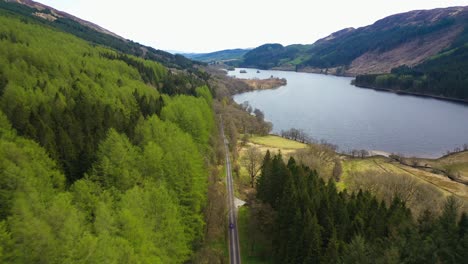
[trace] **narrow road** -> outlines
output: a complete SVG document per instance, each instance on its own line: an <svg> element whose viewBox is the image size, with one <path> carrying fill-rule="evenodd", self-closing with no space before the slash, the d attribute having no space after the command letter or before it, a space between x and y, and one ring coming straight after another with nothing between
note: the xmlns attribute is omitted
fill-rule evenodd
<svg viewBox="0 0 468 264"><path fill-rule="evenodd" d="M225 136L222 121L221 122L221 130L222 136L224 143L225 148L226 164L226 175L228 198L227 200L228 204L228 211L229 209L228 219L229 246L230 264L241 264L240 252L238 231L237 224L237 211L235 207L234 200L234 193L231 169L230 154L229 156L228 142Z"/></svg>

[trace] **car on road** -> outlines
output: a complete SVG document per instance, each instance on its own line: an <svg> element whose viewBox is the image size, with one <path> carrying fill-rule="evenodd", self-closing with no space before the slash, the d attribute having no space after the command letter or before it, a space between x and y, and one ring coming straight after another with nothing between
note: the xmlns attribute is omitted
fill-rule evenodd
<svg viewBox="0 0 468 264"><path fill-rule="evenodd" d="M230 229L234 229L234 224L232 223L230 223L229 226Z"/></svg>

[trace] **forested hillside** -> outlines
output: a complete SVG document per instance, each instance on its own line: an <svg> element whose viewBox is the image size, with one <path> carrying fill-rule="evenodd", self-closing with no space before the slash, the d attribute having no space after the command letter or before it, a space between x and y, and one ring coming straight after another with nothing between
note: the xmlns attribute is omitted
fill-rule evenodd
<svg viewBox="0 0 468 264"><path fill-rule="evenodd" d="M447 51L433 57L421 64L415 67L402 66L394 69L388 74L360 75L356 77L355 85L363 87L393 90L399 92L405 92L459 99L468 101L468 43L463 46L459 47Z"/></svg>
<svg viewBox="0 0 468 264"><path fill-rule="evenodd" d="M208 167L214 160L213 137L216 133L212 108L211 92L201 79L185 71L168 69L157 63L93 44L34 20L0 10L0 256L0 263L182 263L189 260L204 238L204 217L202 211L207 201Z"/></svg>
<svg viewBox="0 0 468 264"><path fill-rule="evenodd" d="M159 62L168 67L183 69L189 69L196 74L203 74L192 67L197 63L190 60L181 55L174 55L167 52L142 45L115 35L115 34L106 33L105 30L97 30L89 26L90 22L84 21L68 14L56 10L42 4L31 1L21 1L25 4L20 4L15 0L0 0L0 11L22 16L24 20L32 21L59 29L96 44L107 46L124 53ZM41 10L37 9L36 6L40 6Z"/></svg>
<svg viewBox="0 0 468 264"><path fill-rule="evenodd" d="M318 175L316 171L298 164L291 157L286 165L281 154L272 157L268 151L262 163L262 170L257 183L257 197L262 203L256 206L251 220L252 230L248 240L259 242L263 245L254 245L258 250L263 249L262 259L267 263L433 263L463 263L468 257L468 217L464 212L460 218L456 199L452 197L448 198L441 214L437 215L427 210L416 219L397 195L389 204L379 202L370 192L349 193L337 190L333 178L326 183Z"/></svg>
<svg viewBox="0 0 468 264"><path fill-rule="evenodd" d="M466 41L466 35L468 12L468 7L450 7L430 10L419 10L393 15L382 19L371 25L355 29L351 28L343 29L313 43L306 45L295 45L283 46L279 44L266 44L252 50L245 54L241 66L247 67L272 68L279 68L302 71L325 72L341 75L345 74L354 76L359 74L380 73L387 73L393 68L403 65L414 66L420 64L426 59L447 49L462 46Z"/></svg>
<svg viewBox="0 0 468 264"><path fill-rule="evenodd" d="M237 61L241 59L249 50L250 49L230 49L228 50L224 50L208 53L189 53L181 54L186 57L197 61L208 62L233 61Z"/></svg>

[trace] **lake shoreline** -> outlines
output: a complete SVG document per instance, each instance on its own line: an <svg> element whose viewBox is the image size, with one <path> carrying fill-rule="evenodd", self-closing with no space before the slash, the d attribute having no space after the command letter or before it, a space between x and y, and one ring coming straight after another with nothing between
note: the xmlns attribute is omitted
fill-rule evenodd
<svg viewBox="0 0 468 264"><path fill-rule="evenodd" d="M410 92L401 90L396 90L385 88L379 88L370 86L358 85L354 83L355 79L354 79L351 84L356 87L361 88L368 89L372 89L378 91L382 91L389 92L400 95L409 95L413 96L431 98L440 100L453 102L460 103L468 105L468 100L442 96L427 94L414 92ZM323 69L317 68L305 68L302 70L297 70L292 67L275 67L270 69L265 69L272 71L281 71L303 73L307 73L325 75L329 75L339 77L348 77L355 78L356 75L341 75L333 73L333 71L329 72L323 72ZM249 69L256 70L258 69L252 68L246 68Z"/></svg>
<svg viewBox="0 0 468 264"><path fill-rule="evenodd" d="M274 70L260 70L263 75L258 75L258 69L252 68L237 68L228 75L240 76L235 72L244 69L248 71L244 78L267 78L272 75L288 78L288 85L279 92L253 93L249 91L233 94L232 98L236 101L247 101L254 100L252 107L258 108L267 113L274 113L278 116L284 116L282 119L276 120L274 134L281 130L295 128L304 130L312 136L317 136L347 149L364 149L375 155L388 157L391 153L400 153L409 157L436 159L444 157L448 150L467 142L466 136L449 137L453 140L443 140L439 135L453 135L441 127L434 126L427 122L419 122L426 119L425 114L411 114L412 118L402 122L397 121L396 125L401 125L401 129L396 129L397 133L385 133L395 128L385 128L383 132L375 129L365 136L371 140L364 140L354 131L366 129L366 134L371 129L377 127L390 127L382 121L378 121L382 115L387 116L391 120L401 120L394 116L399 114L406 115L413 105L419 110L411 113L434 113L437 118L433 121L440 124L445 124L443 116L451 116L455 114L448 110L442 110L463 107L462 112L457 110L459 120L461 113L466 112L467 101L413 93L404 93L397 91L358 86L351 84L351 78L344 76L339 76L328 74L331 79L327 79L326 74L294 75L302 72ZM319 113L325 111L331 114L336 107L340 108L340 113L351 113L351 115L339 114L332 114L329 120L349 120L338 122L346 125L338 130L349 129L351 133L346 137L335 136L322 115L310 113ZM368 109L387 109L390 111L371 111L372 123L365 119L359 118L357 111L346 111L349 99L366 103L354 105L364 114L369 113ZM290 109L294 109L296 123L288 123L281 120L289 113ZM409 144L399 144L399 138L405 138L408 142L407 135L411 135L416 140ZM403 96L399 99L387 94L410 95L406 100ZM441 108L437 105L452 102L454 106ZM410 134L401 134L402 130L407 130L408 126L412 127ZM390 92L377 94L363 91L370 90ZM452 131L466 131L466 126L456 125L464 130L457 129ZM433 98L440 102L424 100L423 97ZM356 89L350 97L345 96L351 92L350 87ZM277 109L287 106L279 115ZM315 130L309 131L310 124L314 124ZM382 99L384 104L376 103L376 99ZM311 84L315 89L303 89ZM281 93L281 97L275 99L274 94ZM418 137L419 132L424 131L424 137ZM395 109L395 104L402 103L401 107ZM296 103L288 105L289 100ZM307 83L298 83L297 79ZM354 141L348 138L360 138ZM334 102L340 102L335 107ZM359 141L364 144L354 144ZM408 99L412 97L422 99ZM302 125L305 121L309 125ZM350 88L341 88L348 85ZM421 105L426 108L417 108ZM405 109L403 112L396 109ZM434 108L436 111L427 111ZM414 145L414 148L407 147ZM415 125L421 123L422 126ZM408 122L403 126L404 122Z"/></svg>
<svg viewBox="0 0 468 264"><path fill-rule="evenodd" d="M351 84L359 88L376 90L377 91L381 91L393 93L399 95L405 95L430 98L441 100L444 101L449 101L463 104L468 105L468 100L454 98L427 94L419 93L415 92L411 92L400 90L396 90L385 88L380 88L368 86L361 85L357 85L353 83Z"/></svg>

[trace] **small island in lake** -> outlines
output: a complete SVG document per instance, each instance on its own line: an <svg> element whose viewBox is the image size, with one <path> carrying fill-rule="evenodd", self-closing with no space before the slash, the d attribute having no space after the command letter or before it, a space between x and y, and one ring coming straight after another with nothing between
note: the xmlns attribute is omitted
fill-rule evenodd
<svg viewBox="0 0 468 264"><path fill-rule="evenodd" d="M284 86L287 84L287 80L285 78L281 78L273 77L273 76L267 79L238 79L240 80L247 84L252 90L259 90L274 89L279 87Z"/></svg>

